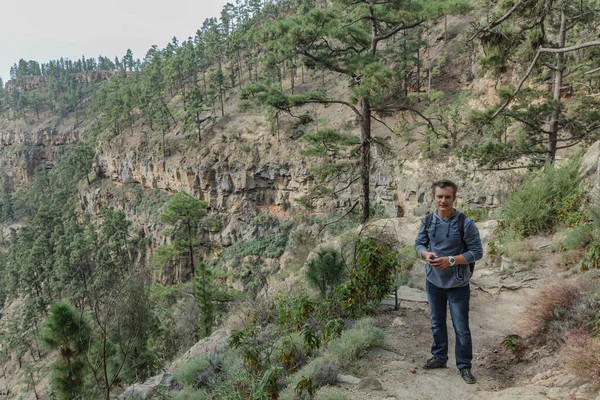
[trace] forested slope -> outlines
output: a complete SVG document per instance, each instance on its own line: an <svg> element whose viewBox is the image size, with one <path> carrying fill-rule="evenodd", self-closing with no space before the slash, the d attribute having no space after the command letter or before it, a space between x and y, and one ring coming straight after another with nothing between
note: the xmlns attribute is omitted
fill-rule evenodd
<svg viewBox="0 0 600 400"><path fill-rule="evenodd" d="M122 58L59 59L45 63L21 60L11 69L11 80L0 86L0 132L2 251L0 255L4 381L13 393L62 398L113 398L122 386L151 376L227 319L227 310L245 307L287 277L301 278L310 252L325 242L339 243L314 268L344 259L339 277L317 277L313 282L325 302L303 295L248 314L253 322L233 334L230 347L240 349L246 365L240 381L220 388L229 396L276 396L284 376L292 374L339 334L346 322L370 313L374 304L405 279L414 259L404 247L410 242L365 229L355 235L354 228L375 219L420 216L429 209L430 181L443 175L460 183L460 209L480 219L499 214L508 196L520 186L525 170L546 166L599 138L598 55L595 24L599 5L593 1L506 1L477 3L453 0L376 2L372 1L248 0L226 5L219 17L206 19L193 37L149 49L143 59L135 59L129 50ZM547 223L510 225L520 238L585 221L581 209L591 200L578 191L549 215ZM303 343L282 344L280 361L267 361L268 346L288 335ZM597 263L593 254L585 262Z"/></svg>

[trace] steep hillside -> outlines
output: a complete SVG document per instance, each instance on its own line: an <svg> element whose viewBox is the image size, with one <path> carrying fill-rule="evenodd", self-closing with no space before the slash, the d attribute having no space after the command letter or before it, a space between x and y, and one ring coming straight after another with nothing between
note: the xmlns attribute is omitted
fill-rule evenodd
<svg viewBox="0 0 600 400"><path fill-rule="evenodd" d="M532 44L567 48L550 21L565 10L539 10L535 4L472 4L462 1L416 2L387 9L387 2L282 2L235 2L219 19L207 19L194 39L150 50L144 60L56 60L35 73L25 69L0 92L0 221L2 225L1 278L0 397L13 398L147 398L290 398L344 399L437 398L447 384L448 398L594 398L593 376L577 373L559 354L561 340L575 334L591 349L597 344L595 274L586 275L591 284L587 294L551 311L560 314L545 345L535 341L536 333L522 331L523 342L505 342L520 328L511 326L532 304L527 297L556 277L578 283L579 272L598 268L600 227L593 225L598 152L593 147L580 167L576 153L598 137L595 71L581 87L578 72L598 58L591 44L569 56L531 55ZM476 335L478 387L467 388L447 370L428 375L415 368L428 351L427 309L423 301L421 267L411 247L422 216L431 210L431 181L451 178L460 187L456 206L480 225L486 253L473 278L473 330ZM307 278L307 269L330 257L344 265L344 273L321 287ZM574 15L583 42L589 39L589 20ZM386 295L393 290L403 296L400 309L391 311ZM561 75L571 67L553 94L547 71ZM338 394L314 394L325 384L337 385ZM343 346L366 340L353 354ZM535 173L540 165L557 163ZM138 391L138 384L155 375Z"/></svg>

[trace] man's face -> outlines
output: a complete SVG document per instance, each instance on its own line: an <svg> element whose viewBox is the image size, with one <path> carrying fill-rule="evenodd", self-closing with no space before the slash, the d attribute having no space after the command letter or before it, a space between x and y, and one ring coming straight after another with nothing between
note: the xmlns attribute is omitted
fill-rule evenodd
<svg viewBox="0 0 600 400"><path fill-rule="evenodd" d="M433 196L433 199L439 213L440 212L446 212L453 209L453 205L455 200L455 195L453 191L452 187L448 186L443 188L437 187L435 188L435 192Z"/></svg>

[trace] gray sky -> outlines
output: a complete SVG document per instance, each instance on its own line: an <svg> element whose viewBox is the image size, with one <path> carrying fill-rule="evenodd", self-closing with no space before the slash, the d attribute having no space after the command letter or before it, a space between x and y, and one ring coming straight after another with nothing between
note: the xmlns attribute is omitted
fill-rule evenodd
<svg viewBox="0 0 600 400"><path fill-rule="evenodd" d="M9 71L11 66L21 59L37 61L43 63L62 57L76 60L83 56L96 58L100 55L113 59L117 56L122 57L128 48L132 50L134 57L142 59L150 47L155 44L162 50L174 35L181 42L193 35L207 17L219 17L221 9L228 1L224 0L104 0L96 2L76 0L33 0L25 1L3 1L0 26L0 74L5 84L10 78Z"/></svg>

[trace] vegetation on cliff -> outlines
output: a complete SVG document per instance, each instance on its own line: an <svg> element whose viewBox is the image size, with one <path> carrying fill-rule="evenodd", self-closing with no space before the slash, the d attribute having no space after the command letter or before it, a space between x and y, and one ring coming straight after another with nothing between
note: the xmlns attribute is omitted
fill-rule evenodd
<svg viewBox="0 0 600 400"><path fill-rule="evenodd" d="M10 84L0 86L0 119L30 123L52 113L87 127L85 141L68 145L51 169L38 169L27 186L11 193L14 182L4 175L0 197L0 221L13 224L0 256L0 302L22 304L18 312L3 311L2 359L14 356L23 367L45 358L50 350L59 352L52 366L52 395L58 398L111 398L119 386L150 376L222 323L230 303L245 311L244 322L213 355L192 361L175 374L184 387L179 397L246 398L313 398L319 385L329 384L339 369L360 369L358 360L368 347L382 344L381 332L365 317L405 277L414 260L384 235L350 232L382 211L370 202L375 148L384 164L392 141L417 142L426 156L456 152L488 168L498 169L553 164L557 151L599 138L598 51L593 35L598 12L595 1L514 1L486 2L473 11L464 1L245 0L226 5L219 18L208 18L194 36L180 43L175 37L163 50L153 46L140 61L129 52L120 59L57 60L44 64L22 60L13 67ZM258 218L254 225L269 228L224 248L209 239L220 232L221 221L209 204L183 192L167 197L133 183L108 183L93 159L104 143L149 131L164 165L174 151L167 138L183 132L190 147L199 147L213 123L234 111L231 94L240 94L239 110L263 113L278 133L285 121L302 139L302 155L318 161L307 173L317 182L300 202L309 208L315 198L336 198L341 193L359 197L327 216L300 216L287 222ZM578 159L559 169L551 166L525 179L525 184L508 199L501 224L506 230L490 244L489 255L517 258L531 235L563 230L566 236L558 251L573 257L583 270L596 269L600 263L597 218L582 211L587 201L577 183ZM524 72L516 87L498 88L499 105L467 114L470 97L431 86L444 67L445 57L424 60L436 41L448 42L450 31L432 39L434 25L452 15L470 12L471 20L488 19L469 33L472 56L480 55L481 74L493 72L499 86L507 81L506 71ZM532 345L549 331L578 338L564 350L569 357L579 348L598 347L597 287L589 288L590 296L577 296L576 289L564 291L564 301L551 304L530 318L535 329L522 337ZM120 208L143 208L168 227L159 239L133 227L121 209L104 207L93 216L82 212L78 191L94 189L108 197L118 192L130 202ZM282 254L297 273L308 261L306 278L320 293L300 292L274 298L257 296L268 292L268 272L279 271ZM360 135L334 130L320 122L316 108L339 104L350 110ZM341 249L323 249L311 260L306 260L325 235L340 235ZM576 325L556 329L558 315L577 315ZM372 134L372 123L393 134L389 141ZM506 346L519 350L521 345L510 335ZM44 374L28 371L30 386ZM591 313L578 311L585 302L592 304Z"/></svg>

